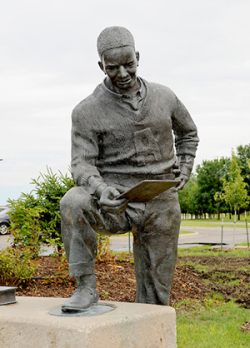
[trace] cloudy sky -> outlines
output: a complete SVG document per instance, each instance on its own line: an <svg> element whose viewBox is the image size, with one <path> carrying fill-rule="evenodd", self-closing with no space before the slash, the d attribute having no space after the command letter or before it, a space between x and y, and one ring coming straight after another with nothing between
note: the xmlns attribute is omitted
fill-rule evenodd
<svg viewBox="0 0 250 348"><path fill-rule="evenodd" d="M60 169L65 174L70 163L70 145L71 111L76 104L91 93L97 84L103 80L103 74L97 64L96 39L101 30L108 26L115 25L125 26L134 34L136 45L141 57L138 74L148 80L166 85L174 91L186 106L197 124L201 141L196 160L196 165L201 163L203 159L212 159L229 156L232 148L250 143L250 87L249 83L250 71L250 4L249 0L153 0L128 0L124 1L106 0L1 0L0 9L0 131L0 156L3 160L0 164L0 204L5 204L8 197L16 200L22 192L31 192L30 179L39 177L39 172L45 173L47 165L55 172Z"/></svg>

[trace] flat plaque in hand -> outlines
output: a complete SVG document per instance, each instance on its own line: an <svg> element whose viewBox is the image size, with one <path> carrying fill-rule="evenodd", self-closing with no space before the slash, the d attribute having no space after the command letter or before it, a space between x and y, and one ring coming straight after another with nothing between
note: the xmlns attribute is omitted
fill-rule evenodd
<svg viewBox="0 0 250 348"><path fill-rule="evenodd" d="M163 192L177 185L180 181L174 180L145 180L140 183L127 191L121 194L120 196L116 197L116 199L126 198L131 202L146 202L157 196Z"/></svg>

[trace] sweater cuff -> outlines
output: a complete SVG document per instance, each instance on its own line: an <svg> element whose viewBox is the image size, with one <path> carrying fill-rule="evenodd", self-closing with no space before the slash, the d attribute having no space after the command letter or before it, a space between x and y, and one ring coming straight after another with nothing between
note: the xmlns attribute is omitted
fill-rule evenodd
<svg viewBox="0 0 250 348"><path fill-rule="evenodd" d="M87 181L87 185L86 188L88 192L92 195L94 195L98 198L100 198L103 191L108 185L103 181L101 177L98 177L90 176Z"/></svg>
<svg viewBox="0 0 250 348"><path fill-rule="evenodd" d="M186 176L188 179L190 175L191 174L194 162L194 157L189 155L180 155L182 156L178 156L178 162L181 172L181 174Z"/></svg>

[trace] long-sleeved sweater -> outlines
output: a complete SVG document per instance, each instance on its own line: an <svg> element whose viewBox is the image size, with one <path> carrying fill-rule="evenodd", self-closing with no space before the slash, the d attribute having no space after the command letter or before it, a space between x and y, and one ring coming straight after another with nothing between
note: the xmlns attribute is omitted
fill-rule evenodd
<svg viewBox="0 0 250 348"><path fill-rule="evenodd" d="M188 155L195 157L198 142L197 129L190 115L185 107L170 89L162 85L154 83L149 83L141 79L146 87L146 95L139 113L125 107L121 99L114 98L112 94L103 83L97 86L93 93L74 108L72 115L72 160L71 164L73 177L78 186L87 185L89 177L101 178L108 183L114 181L121 183L125 180L126 186L130 186L144 179L170 172L176 160L174 148L174 138L177 156ZM127 178L131 178L131 185L129 185Z"/></svg>

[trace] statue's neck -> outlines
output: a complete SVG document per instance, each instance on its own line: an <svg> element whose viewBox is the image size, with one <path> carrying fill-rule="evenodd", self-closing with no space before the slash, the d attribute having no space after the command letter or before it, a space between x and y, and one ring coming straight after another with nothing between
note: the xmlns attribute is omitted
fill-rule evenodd
<svg viewBox="0 0 250 348"><path fill-rule="evenodd" d="M120 89L116 87L112 84L110 79L107 77L105 80L105 84L108 89L118 94L130 96L134 95L140 90L141 86L141 84L138 78L137 77L136 82L133 87L130 88L125 90L124 89Z"/></svg>

